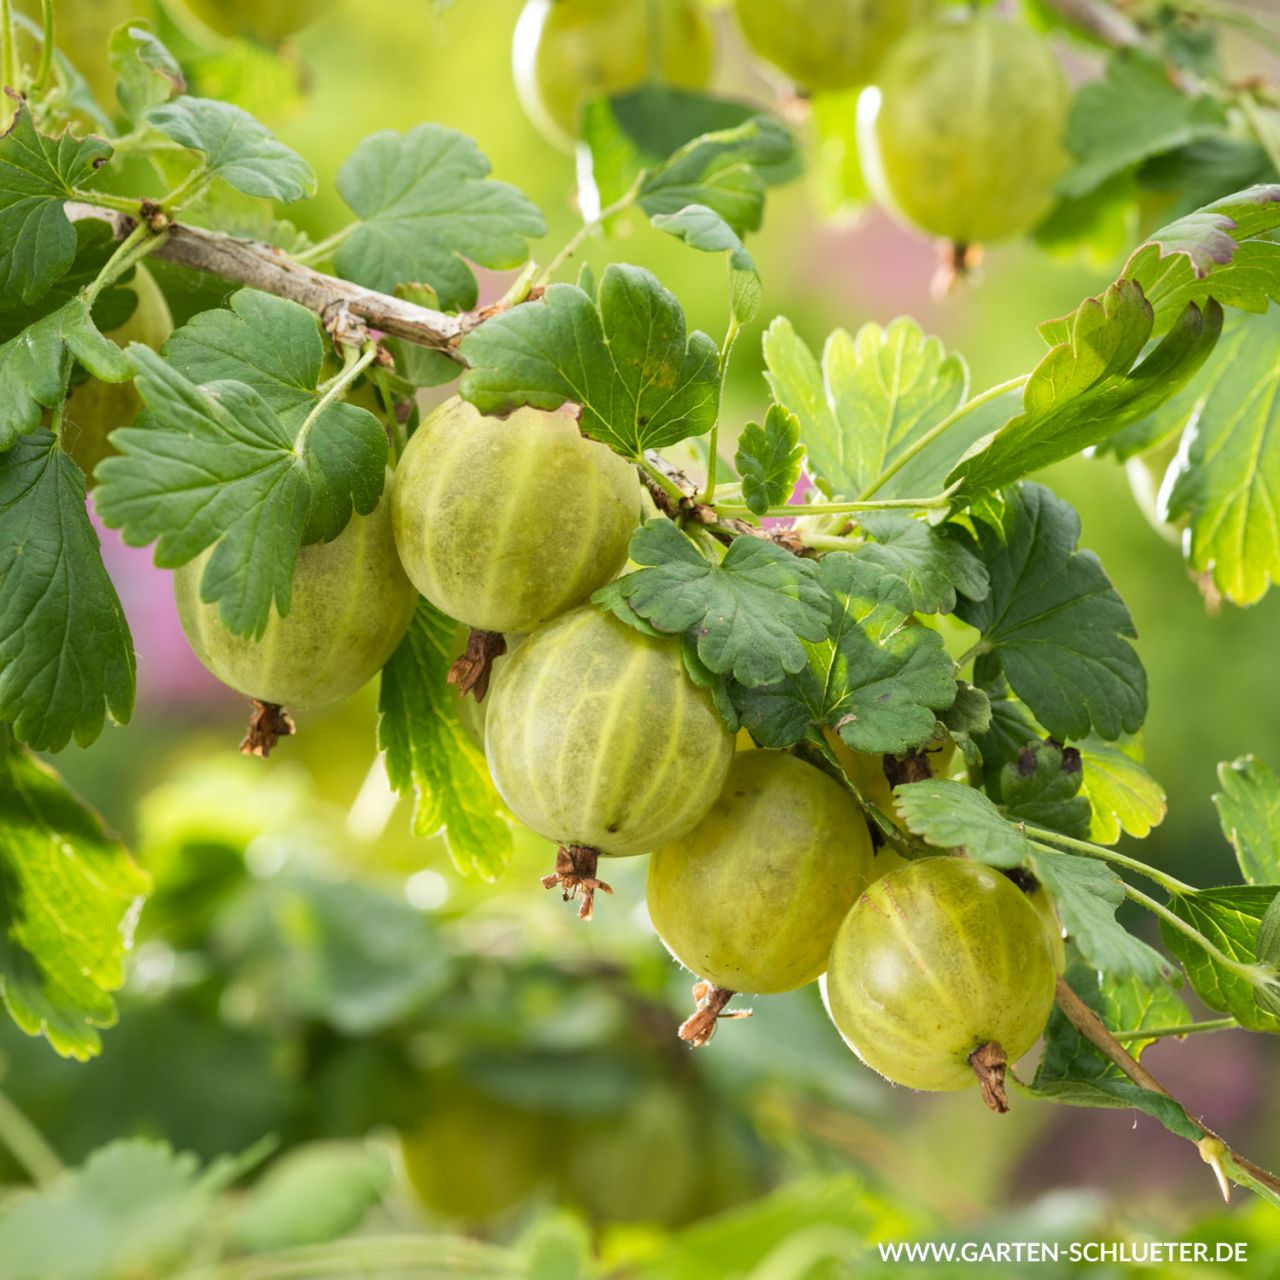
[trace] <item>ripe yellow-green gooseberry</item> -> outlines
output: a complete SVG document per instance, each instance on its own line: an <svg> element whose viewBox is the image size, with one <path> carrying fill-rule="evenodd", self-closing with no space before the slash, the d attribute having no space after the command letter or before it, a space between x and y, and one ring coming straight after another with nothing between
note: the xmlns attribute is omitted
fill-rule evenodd
<svg viewBox="0 0 1280 1280"><path fill-rule="evenodd" d="M400 559L416 588L441 611L474 629L501 633L527 632L582 602L618 572L626 560L628 542L639 521L641 488L635 468L605 445L584 438L569 413L520 408L505 419L485 417L470 403L454 397L430 414L413 435L397 467L391 493L392 521Z"/></svg>
<svg viewBox="0 0 1280 1280"><path fill-rule="evenodd" d="M334 0L181 0L186 8L209 29L222 36L247 39L273 48L291 35L315 22L333 7Z"/></svg>
<svg viewBox="0 0 1280 1280"><path fill-rule="evenodd" d="M1055 184L1069 161L1062 141L1071 97L1068 83L1047 40L1027 26L984 13L937 21L915 29L889 51L873 86L864 91L858 105L859 144L869 185L878 199L915 227L959 245L1000 241L1030 230L1053 206Z"/></svg>
<svg viewBox="0 0 1280 1280"><path fill-rule="evenodd" d="M796 84L808 90L837 90L869 83L890 47L915 25L932 17L939 7L939 0L736 0L737 18L747 41L756 54L779 69Z"/></svg>
<svg viewBox="0 0 1280 1280"><path fill-rule="evenodd" d="M815 980L825 969L835 932L873 873L871 842L863 817L846 788L812 765L784 752L758 750L737 753L720 796L696 828L654 852L649 865L647 897L650 918L671 955L695 974L724 990L771 994L791 990Z"/></svg>
<svg viewBox="0 0 1280 1280"><path fill-rule="evenodd" d="M596 854L629 855L645 853L682 836L703 818L719 794L734 755L734 740L706 692L686 675L679 638L647 636L589 605L569 612L533 632L506 660L490 688L485 723L486 758L496 788L512 813L528 828L561 846L561 861L547 885L562 884L567 894L583 888L583 914L590 915Z"/></svg>
<svg viewBox="0 0 1280 1280"><path fill-rule="evenodd" d="M291 606L284 618L274 612L261 639L235 635L220 618L217 604L201 600L200 579L213 547L175 572L174 587L180 621L191 647L203 664L221 681L250 698L298 709L319 707L342 700L359 690L389 659L410 624L417 597L396 556L386 495L368 516L356 515L332 542L307 545L300 550L293 576Z"/></svg>
<svg viewBox="0 0 1280 1280"><path fill-rule="evenodd" d="M710 22L698 0L527 0L516 26L513 43L513 71L518 97L535 126L555 145L570 149L581 131L581 113L586 101L637 87L648 79L692 89L704 88L710 79L715 52Z"/></svg>
<svg viewBox="0 0 1280 1280"><path fill-rule="evenodd" d="M982 1080L984 1097L994 1109L1003 1110L1003 1064L1021 1058L1041 1034L1054 1001L1055 965L1050 937L1042 919L1025 894L1000 872L956 856L918 859L874 882L863 892L836 935L825 980L825 994L831 1018L850 1048L869 1066L894 1083L926 1091L959 1090Z"/></svg>
<svg viewBox="0 0 1280 1280"><path fill-rule="evenodd" d="M91 376L73 388L65 405L61 429L62 446L84 472L91 488L94 468L104 458L116 452L107 438L115 428L131 426L142 406L141 398L133 381L109 384ZM145 267L138 266L131 286L138 298L135 309L125 324L107 334L120 347L137 341L157 351L173 332L172 318L163 292Z"/></svg>

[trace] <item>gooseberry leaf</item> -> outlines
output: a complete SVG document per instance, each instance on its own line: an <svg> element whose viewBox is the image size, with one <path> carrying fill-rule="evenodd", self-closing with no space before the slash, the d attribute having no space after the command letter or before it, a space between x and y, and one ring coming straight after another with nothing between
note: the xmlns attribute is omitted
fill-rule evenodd
<svg viewBox="0 0 1280 1280"><path fill-rule="evenodd" d="M1222 790L1213 796L1223 833L1234 849L1245 882L1251 884L1272 884L1280 882L1280 780L1269 766L1251 754L1231 762L1219 764L1217 774Z"/></svg>
<svg viewBox="0 0 1280 1280"><path fill-rule="evenodd" d="M1222 108L1208 95L1191 95L1173 84L1162 59L1143 50L1130 48L1111 54L1103 78L1081 86L1074 97L1064 142L1077 161L1059 181L1057 190L1066 197L1081 197L1114 176L1151 157L1172 151L1195 139L1221 129L1226 122Z"/></svg>
<svg viewBox="0 0 1280 1280"><path fill-rule="evenodd" d="M696 137L647 172L639 188L637 203L650 216L675 213L689 205L702 205L713 211L739 236L759 229L762 223L766 186L794 174L798 150L789 129L768 115L756 115L739 125Z"/></svg>
<svg viewBox="0 0 1280 1280"><path fill-rule="evenodd" d="M77 295L0 346L0 451L9 448L18 437L39 427L44 410L60 406L67 394L72 356L97 377L106 382L123 382L132 376L132 369L119 347L102 335L94 325L88 304Z"/></svg>
<svg viewBox="0 0 1280 1280"><path fill-rule="evenodd" d="M1234 604L1249 605L1260 599L1280 573L1280 376L1280 308L1258 317L1234 317L1204 377L1198 380L1199 394L1187 417L1189 427L1173 469L1165 503L1167 519L1189 521L1189 539L1184 543L1190 568L1209 575L1218 591Z"/></svg>
<svg viewBox="0 0 1280 1280"><path fill-rule="evenodd" d="M805 454L804 446L800 442L800 427L796 416L783 406L775 404L768 408L764 425L750 423L742 430L734 462L742 481L743 497L748 507L760 516L771 507L785 504L795 489Z"/></svg>
<svg viewBox="0 0 1280 1280"><path fill-rule="evenodd" d="M612 263L602 277L597 301L576 285L552 284L542 300L511 309L472 331L461 343L461 354L472 367L461 377L460 393L485 414L504 414L523 404L550 411L570 402L579 405L582 434L605 443L624 456L640 460L648 449L662 448L710 430L719 409L718 352L714 341L699 331L687 335L684 314L677 299L645 269Z"/></svg>
<svg viewBox="0 0 1280 1280"><path fill-rule="evenodd" d="M1098 297L1086 299L1070 316L1041 327L1052 348L1033 371L1024 390L1022 411L972 446L946 480L958 490L954 500L959 506L1044 467L1098 445L1124 427L1144 417L1177 393L1202 365L1218 340L1223 321L1223 311L1215 299L1185 306L1168 332L1147 352L1155 315L1139 284L1121 278Z"/></svg>
<svg viewBox="0 0 1280 1280"><path fill-rule="evenodd" d="M1146 674L1129 640L1135 633L1130 614L1093 553L1077 550L1080 522L1071 506L1040 485L1027 483L1007 491L1001 528L978 521L976 551L990 574L991 592L983 601L959 600L956 615L982 632L985 671L996 665L1036 720L1059 741L1084 738L1093 730L1109 742L1140 728L1147 709Z"/></svg>
<svg viewBox="0 0 1280 1280"><path fill-rule="evenodd" d="M77 238L62 206L77 186L85 183L113 152L109 144L101 138L78 139L68 132L54 139L37 132L29 108L22 102L7 131L0 136L0 298L31 304L40 298L55 281L70 268L76 254Z"/></svg>
<svg viewBox="0 0 1280 1280"><path fill-rule="evenodd" d="M827 639L804 642L807 660L802 668L774 685L732 691L743 721L757 740L767 746L786 747L807 738L821 741L824 729L834 730L850 747L863 752L900 754L924 744L933 736L939 714L952 705L957 693L954 668L939 635L914 620L910 599L901 581L875 564L850 553L835 552L821 559L816 582L828 597Z"/></svg>
<svg viewBox="0 0 1280 1280"><path fill-rule="evenodd" d="M1153 949L1126 931L1115 918L1115 912L1125 899L1125 884L1105 864L1085 857L1051 851L1036 845L981 792L962 783L943 779L931 779L894 788L898 810L909 830L936 848L962 850L974 859L1005 870L1026 866L1050 894L1062 924L1084 958L1097 967L1118 975L1134 975L1149 983L1159 982L1168 963Z"/></svg>
<svg viewBox="0 0 1280 1280"><path fill-rule="evenodd" d="M938 528L899 512L886 511L860 515L861 529L873 539L858 549L859 558L878 564L887 572L901 579L910 594L914 611L924 613L951 613L956 607L957 592L974 601L982 600L991 588L986 567L970 549Z"/></svg>
<svg viewBox="0 0 1280 1280"><path fill-rule="evenodd" d="M241 108L225 101L184 95L147 110L145 122L184 147L204 154L207 170L246 195L291 202L316 194L316 176L311 166L294 151L277 140L262 123Z"/></svg>
<svg viewBox="0 0 1280 1280"><path fill-rule="evenodd" d="M458 131L435 124L421 124L403 135L386 129L365 138L338 171L337 188L344 201L360 219L339 246L335 261L340 275L388 293L405 282L426 282L436 291L445 309L463 309L475 306L478 285L465 259L487 268L504 269L520 266L528 257L527 239L545 235L545 222L540 211L517 188L489 177L490 165L473 140Z"/></svg>
<svg viewBox="0 0 1280 1280"><path fill-rule="evenodd" d="M156 541L155 562L162 567L178 568L216 542L200 583L203 600L219 604L220 617L232 632L254 638L264 635L273 607L283 617L290 607L293 570L315 500L314 472L323 472L330 492L350 484L352 442L332 437L346 419L317 417L305 433L291 430L257 390L239 381L218 381L199 387L153 351L136 343L127 348L147 412L134 427L117 429L110 438L121 454L99 464L95 504L101 518L132 546Z"/></svg>
<svg viewBox="0 0 1280 1280"><path fill-rule="evenodd" d="M15 296L0 300L0 344L5 343L22 331L74 299L99 273L118 245L109 223L96 219L80 219L73 224L76 237L76 251L72 264L34 304L23 304ZM93 302L91 316L94 326L104 335L124 324L136 309L138 295L130 285L135 273L128 270L114 282L101 290ZM103 347L104 358L111 358ZM125 363L121 368L132 372Z"/></svg>
<svg viewBox="0 0 1280 1280"><path fill-rule="evenodd" d="M392 787L404 794L412 789L416 794L413 823L415 834L424 837L442 835L457 870L494 882L509 863L513 845L503 806L489 778L482 750L468 737L459 717L459 695L445 677L457 653L458 625L420 599L411 626L382 673L379 697L378 741Z"/></svg>
<svg viewBox="0 0 1280 1280"><path fill-rule="evenodd" d="M229 307L203 311L176 331L165 344L164 355L171 365L197 385L233 380L252 389L279 419L286 432L295 438L310 415L316 415L308 429L306 459L312 492L304 542L329 541L339 535L355 512L366 516L376 507L383 491L388 443L381 422L367 410L338 399L322 406L325 348L316 316L298 304L250 289L243 289L230 296Z"/></svg>
<svg viewBox="0 0 1280 1280"><path fill-rule="evenodd" d="M674 213L654 215L652 221L653 226L677 237L693 248L706 252L726 252L730 275L730 298L732 314L739 324L748 323L758 311L762 295L762 286L756 265L736 232L720 215L703 205L693 204Z"/></svg>
<svg viewBox="0 0 1280 1280"><path fill-rule="evenodd" d="M756 106L651 81L626 93L590 100L583 111L584 142L590 166L589 185L584 182L585 193L595 198L584 201L584 211L606 207L620 201L643 171L650 173L685 146L702 137L738 128L760 114ZM798 151L794 146L773 164L757 152L754 167L767 186L790 179L800 172Z"/></svg>
<svg viewBox="0 0 1280 1280"><path fill-rule="evenodd" d="M1270 966L1273 972L1270 986L1252 983L1244 976L1225 967L1195 941L1162 919L1159 926L1167 948L1180 960L1197 995L1212 1009L1234 1016L1242 1027L1255 1031L1280 1032L1280 977L1273 961ZM1200 932L1232 960L1248 965L1258 965L1260 925L1280 890L1275 884L1224 887L1172 895L1168 905L1174 914Z"/></svg>
<svg viewBox="0 0 1280 1280"><path fill-rule="evenodd" d="M944 726L957 738L975 738L988 732L992 722L992 704L985 691L961 680L956 682L957 686L955 700L950 707L941 712L939 717Z"/></svg>
<svg viewBox="0 0 1280 1280"><path fill-rule="evenodd" d="M140 119L148 110L186 92L186 82L177 61L156 35L150 23L144 20L133 19L113 29L109 41L109 60L117 78L116 95L122 109L130 120Z"/></svg>
<svg viewBox="0 0 1280 1280"><path fill-rule="evenodd" d="M967 392L968 372L962 357L946 353L939 339L926 337L914 320L901 317L885 327L868 322L853 337L838 329L827 338L820 365L788 319L780 316L770 324L763 341L766 374L775 400L796 414L807 449L809 467L825 493L852 498L860 497L885 470L959 407ZM991 430L997 420L987 411L966 414L934 444L922 450L876 491L883 497L932 497L944 476L976 438Z"/></svg>
<svg viewBox="0 0 1280 1280"><path fill-rule="evenodd" d="M1092 813L1088 836L1091 841L1108 845L1117 843L1122 833L1144 839L1153 828L1162 822L1167 810L1166 796L1162 787L1147 771L1141 761L1141 740L1135 737L1112 743L1106 743L1094 734L1076 743L1083 765L1083 779L1081 792L1090 802Z"/></svg>
<svg viewBox="0 0 1280 1280"><path fill-rule="evenodd" d="M1187 1006L1167 982L1146 983L1132 975L1121 977L1095 969L1078 958L1069 965L1063 977L1070 987L1112 1032L1127 1032L1149 1027L1153 1029L1185 1025L1192 1020ZM1119 1067L1080 1034L1059 1008L1055 1008L1046 1027L1043 1053L1033 1083L1038 1088L1051 1081L1127 1079ZM1125 1047L1137 1060L1154 1039L1125 1039Z"/></svg>
<svg viewBox="0 0 1280 1280"><path fill-rule="evenodd" d="M66 788L59 775L16 743L6 727L0 724L0 996L14 1021L29 1036L43 1035L59 1054L84 1060L101 1050L98 1028L113 1025L116 1014L112 994L124 982L123 962L142 900L149 887L148 877L134 864L120 842L107 832L100 819Z"/></svg>
<svg viewBox="0 0 1280 1280"><path fill-rule="evenodd" d="M616 599L661 632L686 634L694 641L699 659L712 673L731 674L740 683L751 687L769 684L805 666L807 657L802 640L817 641L827 636L831 620L830 607L815 561L800 559L775 544L752 537L736 538L719 564L706 558L672 521L659 517L647 522L632 537L628 556L642 568L616 579L595 594L593 600L611 609Z"/></svg>
<svg viewBox="0 0 1280 1280"><path fill-rule="evenodd" d="M128 623L102 561L99 545L85 506L85 478L76 464L59 448L53 435L42 428L0 455L0 721L8 721L18 739L39 750L60 750L72 737L83 747L98 738L108 712L116 722L128 722L134 706L135 658Z"/></svg>
<svg viewBox="0 0 1280 1280"><path fill-rule="evenodd" d="M1280 223L1280 183L1255 185L1215 201L1163 227L1133 252L1124 268L1124 275L1139 284L1156 312L1156 332L1161 332L1190 303L1204 305L1211 296L1223 305L1258 314L1266 312L1271 302L1280 300L1280 244L1270 237Z"/></svg>
<svg viewBox="0 0 1280 1280"><path fill-rule="evenodd" d="M999 781L1001 805L1005 813L1016 820L1078 838L1088 836L1092 812L1088 797L1080 794L1083 780L1083 768L1080 753L1073 747L1062 748L1051 742L1034 741L1024 744L1015 759L1003 765Z"/></svg>
<svg viewBox="0 0 1280 1280"><path fill-rule="evenodd" d="M91 1153L82 1166L32 1194L7 1201L0 1215L0 1248L15 1280L54 1275L77 1278L172 1273L189 1250L197 1233L213 1213L216 1194L238 1174L237 1161L223 1157L202 1172L195 1155L174 1153L167 1144L147 1137L118 1140Z"/></svg>
<svg viewBox="0 0 1280 1280"><path fill-rule="evenodd" d="M963 851L976 860L1001 869L1010 869L1025 865L1033 854L1032 845L1019 828L1006 819L988 797L976 789L952 780L934 778L897 786L894 790L898 811L909 830L936 848Z"/></svg>

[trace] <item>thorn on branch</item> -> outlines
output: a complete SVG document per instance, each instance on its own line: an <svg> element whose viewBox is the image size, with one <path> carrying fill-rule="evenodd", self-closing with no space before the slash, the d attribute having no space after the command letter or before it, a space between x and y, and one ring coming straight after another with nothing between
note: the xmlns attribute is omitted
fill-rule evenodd
<svg viewBox="0 0 1280 1280"><path fill-rule="evenodd" d="M470 692L478 704L485 698L491 678L493 662L508 651L504 636L497 632L473 629L469 632L465 652L452 663L447 676L448 683L455 685L463 698Z"/></svg>
<svg viewBox="0 0 1280 1280"><path fill-rule="evenodd" d="M241 754L266 758L282 737L292 736L296 731L294 722L288 713L278 704L252 699L249 723L246 734L240 745Z"/></svg>
<svg viewBox="0 0 1280 1280"><path fill-rule="evenodd" d="M681 1024L678 1030L679 1038L690 1043L693 1048L703 1047L711 1040L720 1020L738 1020L750 1017L753 1011L747 1009L726 1011L725 1007L736 993L716 986L704 980L699 980L692 989L696 1007L695 1012Z"/></svg>
<svg viewBox="0 0 1280 1280"><path fill-rule="evenodd" d="M578 915L582 921L592 920L595 891L612 894L612 887L596 877L599 853L591 846L571 845L559 847L554 872L541 878L544 889L561 888L563 900L567 902L580 894L581 898Z"/></svg>

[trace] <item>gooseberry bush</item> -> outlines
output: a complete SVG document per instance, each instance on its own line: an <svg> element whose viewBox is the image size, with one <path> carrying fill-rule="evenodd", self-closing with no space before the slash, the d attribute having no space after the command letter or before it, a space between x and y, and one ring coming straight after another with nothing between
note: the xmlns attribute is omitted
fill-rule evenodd
<svg viewBox="0 0 1280 1280"><path fill-rule="evenodd" d="M777 105L726 99L706 91L720 27L695 1L530 0L515 33L514 72L532 118L579 157L581 230L534 261L544 216L465 136L433 122L365 138L336 176L353 219L314 244L275 214L316 191L312 166L239 106L188 93L182 67L147 23L128 20L109 35L115 101L101 101L61 48L56 4L34 22L0 9L7 120L0 159L0 989L16 1024L79 1059L99 1052L148 878L42 757L129 721L138 676L130 633L88 512L168 569L190 647L213 673L253 701L244 751L265 756L319 707L380 679L377 739L392 786L416 794L415 831L444 837L460 873L499 877L518 821L559 849L544 883L603 918L609 857L651 854L647 906L661 939L698 982L683 1038L705 1045L740 993L775 994L821 979L834 1026L867 1066L912 1089L979 1087L995 1112L1017 1094L1078 1106L1137 1108L1194 1143L1218 1175L1280 1203L1280 1185L1175 1100L1140 1062L1147 1044L1195 1030L1182 986L1241 1032L1280 1032L1280 781L1250 756L1222 766L1217 804L1242 882L1196 888L1115 848L1161 821L1166 798L1141 763L1147 688L1132 619L1065 502L1030 475L1088 450L1147 475L1152 519L1175 526L1202 589L1236 605L1259 600L1280 568L1275 383L1280 362L1280 112L1266 87L1225 82L1204 27L1096 3L1034 3L1016 18L964 5L738 1L742 34L781 82ZM1128 255L1112 285L1040 327L1045 353L1023 376L975 390L964 360L909 318L833 332L816 354L783 315L766 327L759 421L725 421L721 394L738 334L767 304L749 244L770 195L839 140L841 200L875 198L922 234L941 239L948 286L973 269L982 243L1031 236L1052 252ZM566 278L585 241L644 224L727 266L725 333L690 332L677 292L625 260ZM147 261L220 280L224 300L175 327ZM1070 39L1103 51L1104 74L1073 91L1059 60ZM1163 952L1116 920L1126 900L1157 918ZM483 306L473 266L513 273ZM419 393L457 382L447 399L421 416ZM1042 1039L1033 1073L1015 1063Z"/></svg>

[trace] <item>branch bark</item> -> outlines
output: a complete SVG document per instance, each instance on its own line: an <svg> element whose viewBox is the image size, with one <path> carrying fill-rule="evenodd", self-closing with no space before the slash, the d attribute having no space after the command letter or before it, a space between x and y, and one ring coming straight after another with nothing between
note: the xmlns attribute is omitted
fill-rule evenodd
<svg viewBox="0 0 1280 1280"><path fill-rule="evenodd" d="M166 229L165 240L151 256L297 302L328 321L344 310L382 333L440 352L462 364L457 348L462 338L492 313L488 310L452 315L420 306L317 271L296 262L276 246L174 222ZM132 229L131 219L91 204L69 201L65 207L70 220L99 219L112 225L118 238Z"/></svg>
<svg viewBox="0 0 1280 1280"><path fill-rule="evenodd" d="M1145 40L1141 31L1130 19L1103 0L1048 0L1049 5L1070 22L1116 49L1136 47L1144 44Z"/></svg>
<svg viewBox="0 0 1280 1280"><path fill-rule="evenodd" d="M1055 999L1058 1007L1081 1035L1098 1049L1130 1079L1141 1087L1177 1102L1173 1095L1117 1041L1098 1015L1076 993L1060 975L1057 980ZM1280 1179L1241 1155L1196 1116L1195 1123L1202 1129L1205 1138L1220 1144L1221 1151L1257 1182L1280 1195ZM1223 1172L1201 1143L1201 1156L1212 1165L1221 1180ZM1222 1180L1224 1199L1228 1196L1227 1183Z"/></svg>

